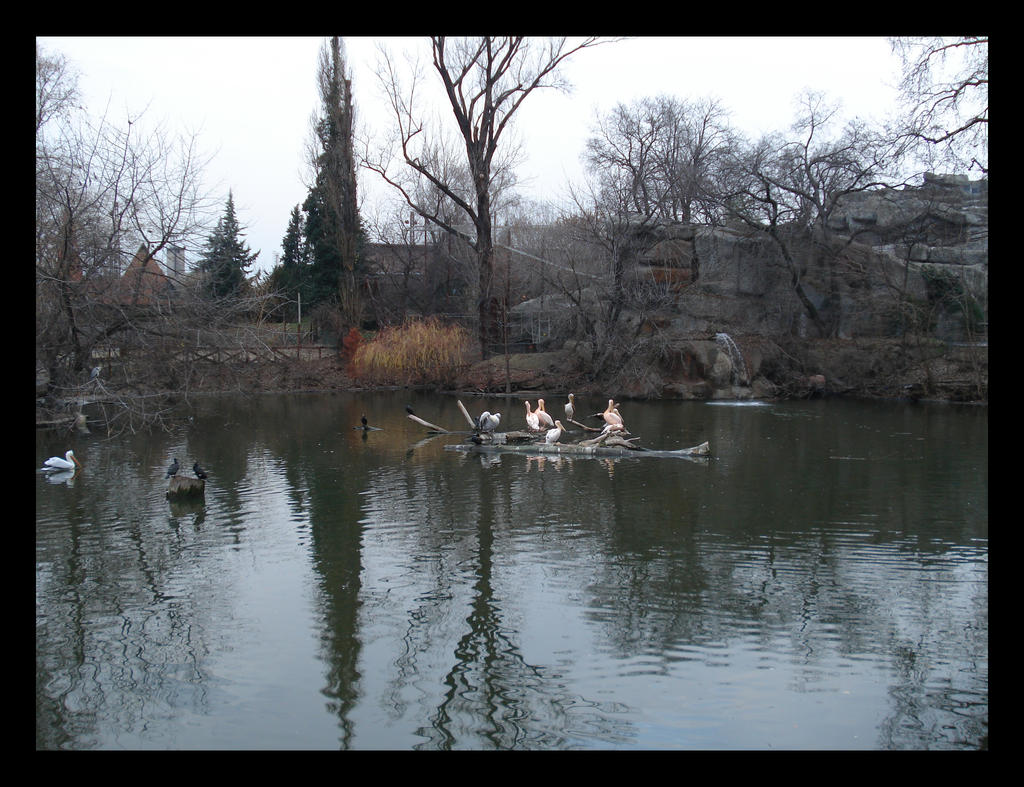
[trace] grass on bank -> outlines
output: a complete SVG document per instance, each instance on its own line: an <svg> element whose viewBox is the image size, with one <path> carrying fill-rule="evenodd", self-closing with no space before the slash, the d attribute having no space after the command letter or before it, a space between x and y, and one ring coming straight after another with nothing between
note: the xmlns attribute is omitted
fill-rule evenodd
<svg viewBox="0 0 1024 787"><path fill-rule="evenodd" d="M353 356L352 366L355 376L372 385L451 386L468 364L468 350L471 340L469 333L461 326L445 323L434 316L423 319L408 320L402 325L384 328L371 340L360 345Z"/></svg>

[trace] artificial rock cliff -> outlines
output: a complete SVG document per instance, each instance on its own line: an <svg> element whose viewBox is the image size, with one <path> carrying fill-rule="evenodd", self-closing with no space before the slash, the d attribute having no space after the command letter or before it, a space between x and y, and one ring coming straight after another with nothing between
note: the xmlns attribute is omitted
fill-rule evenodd
<svg viewBox="0 0 1024 787"><path fill-rule="evenodd" d="M988 183L963 177L929 175L919 188L851 194L829 218L827 233L795 255L796 266L786 263L766 233L740 226L638 225L626 281L635 293L646 287L662 296L655 307L623 309L615 326L619 335L633 337L625 346L631 357L606 378L595 337L581 336L571 324L573 305L555 295L518 304L512 311L525 337L550 358L534 358L513 388L558 387L558 379L581 390L584 385L611 386L631 396L711 399L838 393L987 402L988 248ZM502 364L483 364L466 381L477 389L499 390L509 382ZM831 330L825 335L795 291L796 275L803 295ZM600 312L600 292L582 293L582 306Z"/></svg>

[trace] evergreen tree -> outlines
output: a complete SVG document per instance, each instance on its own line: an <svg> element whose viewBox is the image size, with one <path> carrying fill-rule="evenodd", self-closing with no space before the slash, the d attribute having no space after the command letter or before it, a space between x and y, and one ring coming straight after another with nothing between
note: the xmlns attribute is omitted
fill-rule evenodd
<svg viewBox="0 0 1024 787"><path fill-rule="evenodd" d="M353 120L351 81L345 74L346 63L340 39L336 35L322 48L317 81L323 110L313 125L316 156L312 162L316 178L303 206L306 217L305 231L312 271L312 296L317 301L336 300L349 324L358 322L360 307L356 279L359 266L360 226L356 195L356 179L352 136Z"/></svg>
<svg viewBox="0 0 1024 787"><path fill-rule="evenodd" d="M308 246L305 240L305 228L300 208L297 204L292 210L286 232L282 242L282 255L279 263L270 274L270 283L271 289L294 301L295 305L288 308L288 314L297 317L297 307L300 297L302 305L309 306L314 304Z"/></svg>
<svg viewBox="0 0 1024 787"><path fill-rule="evenodd" d="M205 287L208 295L213 298L220 299L243 295L247 283L246 274L252 263L259 255L259 251L252 253L242 238L243 233L236 216L233 199L233 194L229 191L225 212L218 222L212 234L208 237L205 250L199 262L199 270L207 274Z"/></svg>
<svg viewBox="0 0 1024 787"><path fill-rule="evenodd" d="M308 257L303 235L303 221L299 206L295 205L292 210L284 238L282 242L282 252L281 263L284 268L291 271L301 270L306 263Z"/></svg>
<svg viewBox="0 0 1024 787"><path fill-rule="evenodd" d="M337 299L341 269L341 255L335 240L335 222L331 212L324 203L323 190L315 185L310 191L302 207L305 214L304 232L310 267L309 278L311 302L318 303Z"/></svg>

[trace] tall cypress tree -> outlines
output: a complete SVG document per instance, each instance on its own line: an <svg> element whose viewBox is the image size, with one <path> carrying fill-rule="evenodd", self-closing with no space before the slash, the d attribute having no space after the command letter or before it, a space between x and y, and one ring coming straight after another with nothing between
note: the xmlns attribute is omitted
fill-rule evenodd
<svg viewBox="0 0 1024 787"><path fill-rule="evenodd" d="M247 283L246 274L252 263L259 255L259 251L252 253L242 238L243 232L236 215L232 194L229 190L225 211L213 232L207 239L205 250L199 262L199 270L207 274L205 288L208 295L213 298L219 299L241 296Z"/></svg>

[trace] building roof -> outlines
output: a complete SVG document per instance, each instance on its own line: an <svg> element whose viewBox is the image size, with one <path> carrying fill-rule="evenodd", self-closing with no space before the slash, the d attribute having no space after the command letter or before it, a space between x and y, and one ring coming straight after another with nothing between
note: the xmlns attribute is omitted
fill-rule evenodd
<svg viewBox="0 0 1024 787"><path fill-rule="evenodd" d="M122 304L151 305L160 297L168 295L174 286L164 274L155 258L149 251L146 245L142 244L118 283L116 299Z"/></svg>

